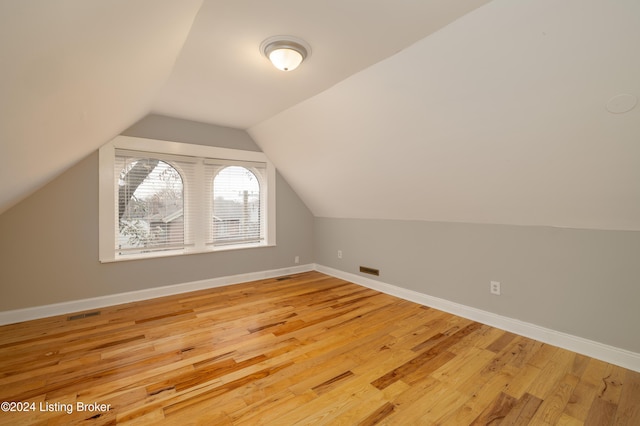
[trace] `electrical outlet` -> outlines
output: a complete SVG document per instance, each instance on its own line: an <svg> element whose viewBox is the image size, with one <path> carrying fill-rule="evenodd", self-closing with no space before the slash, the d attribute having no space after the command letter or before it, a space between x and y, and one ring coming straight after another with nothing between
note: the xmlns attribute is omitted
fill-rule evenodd
<svg viewBox="0 0 640 426"><path fill-rule="evenodd" d="M501 295L501 286L500 282L495 281L491 281L490 284L490 292L495 295Z"/></svg>
<svg viewBox="0 0 640 426"><path fill-rule="evenodd" d="M342 259L342 250L338 250L337 253L337 257L340 259Z"/></svg>
<svg viewBox="0 0 640 426"><path fill-rule="evenodd" d="M294 261L295 264L299 264L299 256L295 256Z"/></svg>

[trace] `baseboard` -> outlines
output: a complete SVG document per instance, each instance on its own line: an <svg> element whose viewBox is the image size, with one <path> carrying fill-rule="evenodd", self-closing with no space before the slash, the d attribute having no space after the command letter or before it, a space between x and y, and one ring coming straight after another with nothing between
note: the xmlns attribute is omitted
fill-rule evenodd
<svg viewBox="0 0 640 426"><path fill-rule="evenodd" d="M314 270L315 264L309 264L271 270L247 273L172 285L104 296L65 302L54 304L0 312L0 326L19 322L99 308L137 301L212 288L286 275Z"/></svg>
<svg viewBox="0 0 640 426"><path fill-rule="evenodd" d="M640 372L640 354L572 335L496 314L403 288L355 274L316 264L314 269L319 272L339 278L391 295L426 306L431 307L485 324L556 346L632 370Z"/></svg>

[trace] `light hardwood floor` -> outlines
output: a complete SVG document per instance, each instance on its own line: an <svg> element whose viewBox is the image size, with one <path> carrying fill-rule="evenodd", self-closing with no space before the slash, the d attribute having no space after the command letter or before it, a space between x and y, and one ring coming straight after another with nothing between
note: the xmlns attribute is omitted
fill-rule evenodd
<svg viewBox="0 0 640 426"><path fill-rule="evenodd" d="M152 424L164 422L169 424L266 425L320 424L369 425L491 424L640 425L640 374L613 365L381 293L315 272L277 278L100 309L100 315L69 321L66 315L0 327L0 401L26 402L30 412L0 412L0 424ZM105 403L104 411L78 411L78 403Z"/></svg>

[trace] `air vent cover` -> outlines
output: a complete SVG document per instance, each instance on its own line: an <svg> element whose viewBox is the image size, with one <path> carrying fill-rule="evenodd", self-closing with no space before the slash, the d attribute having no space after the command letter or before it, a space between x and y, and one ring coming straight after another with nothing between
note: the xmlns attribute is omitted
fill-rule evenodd
<svg viewBox="0 0 640 426"><path fill-rule="evenodd" d="M78 314L70 316L69 316L67 320L70 321L86 318L100 315L100 311L92 311L94 312L90 312Z"/></svg>
<svg viewBox="0 0 640 426"><path fill-rule="evenodd" d="M377 276L379 276L379 270L377 269L372 268L363 266L360 266L359 271L360 269L360 272Z"/></svg>

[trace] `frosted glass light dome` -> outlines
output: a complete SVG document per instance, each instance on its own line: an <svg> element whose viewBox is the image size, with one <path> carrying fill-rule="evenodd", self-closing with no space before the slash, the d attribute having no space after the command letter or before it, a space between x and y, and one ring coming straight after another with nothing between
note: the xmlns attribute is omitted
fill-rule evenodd
<svg viewBox="0 0 640 426"><path fill-rule="evenodd" d="M260 47L261 52L268 58L277 69L284 71L291 71L296 69L310 54L310 48L308 44L302 40L291 36L275 36L263 41Z"/></svg>
<svg viewBox="0 0 640 426"><path fill-rule="evenodd" d="M283 71L291 71L297 68L302 62L304 58L298 51L292 49L284 48L279 48L274 50L269 54L269 58L275 67Z"/></svg>

